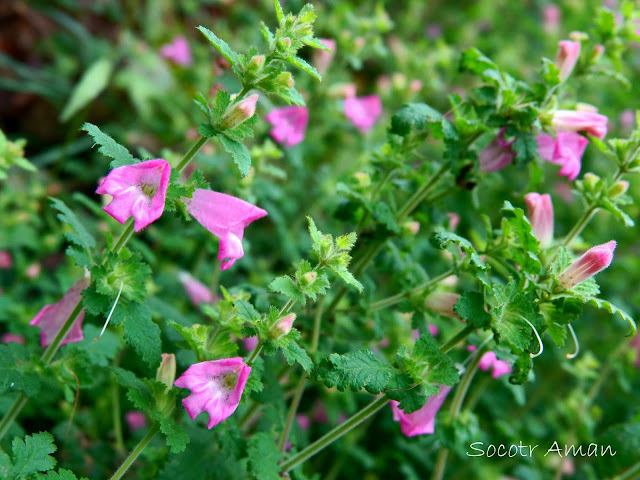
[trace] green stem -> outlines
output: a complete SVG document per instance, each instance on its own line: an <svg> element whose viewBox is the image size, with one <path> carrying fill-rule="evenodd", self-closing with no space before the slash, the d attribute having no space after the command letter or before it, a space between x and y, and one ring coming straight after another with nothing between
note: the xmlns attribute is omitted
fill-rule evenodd
<svg viewBox="0 0 640 480"><path fill-rule="evenodd" d="M463 402L472 380L477 370L478 365L486 346L476 351L475 356L468 368L463 375L460 383L456 389L450 408L450 419L453 421L458 415L461 409ZM447 448L441 449L437 459L436 464L431 480L443 480L449 451Z"/></svg>
<svg viewBox="0 0 640 480"><path fill-rule="evenodd" d="M446 353L450 350L462 340L472 333L476 329L471 326L466 326L452 338L442 345L441 348L442 353Z"/></svg>
<svg viewBox="0 0 640 480"><path fill-rule="evenodd" d="M179 173L181 173L191 160L197 153L204 144L208 141L208 137L201 137L191 148L185 155L181 161L176 167L175 170Z"/></svg>
<svg viewBox="0 0 640 480"><path fill-rule="evenodd" d="M115 382L113 382L111 390L112 396L112 406L113 424L115 440L115 447L116 451L120 457L124 456L125 450L121 419L121 409L119 393L119 385Z"/></svg>
<svg viewBox="0 0 640 480"><path fill-rule="evenodd" d="M296 454L284 463L281 468L281 472L287 472L299 465L350 431L365 420L374 414L388 403L389 399L382 395L344 422Z"/></svg>
<svg viewBox="0 0 640 480"><path fill-rule="evenodd" d="M118 469L112 476L110 480L118 480L123 477L126 472L151 440L156 434L159 430L159 424L155 423L150 429L147 433L141 440L138 444L130 453Z"/></svg>
<svg viewBox="0 0 640 480"><path fill-rule="evenodd" d="M431 190L444 175L449 171L450 167L445 163L436 173L433 177L414 193L414 194L405 204L398 213L397 222L399 223L411 213L429 193Z"/></svg>
<svg viewBox="0 0 640 480"><path fill-rule="evenodd" d="M322 297L318 303L316 307L314 318L314 323L313 327L311 345L308 353L315 353L318 347L320 332L321 322L323 314L323 307L324 301L326 297Z"/></svg>
<svg viewBox="0 0 640 480"><path fill-rule="evenodd" d="M369 307L369 310L373 311L391 306L422 292L423 291L433 286L454 273L452 269L451 269L443 273L414 288L372 303Z"/></svg>
<svg viewBox="0 0 640 480"><path fill-rule="evenodd" d="M28 399L24 393L19 393L13 404L5 415L0 423L0 439L2 439L9 429L19 414L22 409L25 405L27 403Z"/></svg>
<svg viewBox="0 0 640 480"><path fill-rule="evenodd" d="M252 363L256 358L260 352L263 346L263 342L259 342L254 349L245 363L250 366Z"/></svg>
<svg viewBox="0 0 640 480"><path fill-rule="evenodd" d="M54 339L43 353L40 360L48 367L59 348L62 341L73 325L76 319L82 310L83 308L82 302L80 300L59 331Z"/></svg>
<svg viewBox="0 0 640 480"><path fill-rule="evenodd" d="M632 480L636 479L640 477L640 461L635 464L621 474L613 478L612 480Z"/></svg>
<svg viewBox="0 0 640 480"><path fill-rule="evenodd" d="M564 247L568 247L575 237L580 234L587 224L595 214L598 210L597 207L592 206L586 211L578 222L574 226L564 239L563 244Z"/></svg>
<svg viewBox="0 0 640 480"><path fill-rule="evenodd" d="M301 378L297 387L293 398L291 404L287 418L286 424L281 436L279 446L281 454L284 453L289 433L292 426L295 415L305 388L307 377L306 371L304 372Z"/></svg>
<svg viewBox="0 0 640 480"><path fill-rule="evenodd" d="M290 299L282 308L279 313L279 316L282 316L287 314L291 310L295 303L296 302Z"/></svg>
<svg viewBox="0 0 640 480"><path fill-rule="evenodd" d="M125 224L125 227L118 239L110 251L114 253L119 253L124 247L131 237L134 231L134 218L130 217Z"/></svg>

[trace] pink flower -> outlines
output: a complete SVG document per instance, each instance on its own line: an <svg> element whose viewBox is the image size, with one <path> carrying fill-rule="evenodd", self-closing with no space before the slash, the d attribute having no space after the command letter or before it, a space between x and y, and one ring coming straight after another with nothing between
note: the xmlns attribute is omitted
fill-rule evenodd
<svg viewBox="0 0 640 480"><path fill-rule="evenodd" d="M558 175L567 177L569 181L573 181L578 175L581 169L581 161L588 142L586 138L579 134L571 132L558 132L555 140L552 136L545 134L541 134L536 138L538 145L538 152L541 158L554 164L562 166Z"/></svg>
<svg viewBox="0 0 640 480"><path fill-rule="evenodd" d="M9 251L5 250L0 250L0 270L7 269L11 269L13 265L13 262L12 257Z"/></svg>
<svg viewBox="0 0 640 480"><path fill-rule="evenodd" d="M543 248L549 247L552 242L553 236L554 218L552 202L549 194L540 194L533 192L525 195L524 198L528 208L528 217L531 223L535 235Z"/></svg>
<svg viewBox="0 0 640 480"><path fill-rule="evenodd" d="M505 127L503 127L491 143L479 154L478 158L481 172L494 172L506 167L514 161L515 155L511 148L514 141L507 142L504 137Z"/></svg>
<svg viewBox="0 0 640 480"><path fill-rule="evenodd" d="M365 134L371 129L382 112L382 105L380 97L374 94L374 95L347 98L344 102L344 107L345 115L361 133Z"/></svg>
<svg viewBox="0 0 640 480"><path fill-rule="evenodd" d="M304 140L309 117L308 108L301 106L289 106L274 109L265 116L265 120L273 126L269 134L279 143L284 144L288 149L300 143Z"/></svg>
<svg viewBox="0 0 640 480"><path fill-rule="evenodd" d="M439 333L439 328L434 324L430 323L429 325L428 323L428 329L432 336L436 337Z"/></svg>
<svg viewBox="0 0 640 480"><path fill-rule="evenodd" d="M9 333L4 333L1 338L2 343L15 343L24 344L25 340L23 336L21 335Z"/></svg>
<svg viewBox="0 0 640 480"><path fill-rule="evenodd" d="M84 277L75 282L58 303L45 305L32 320L29 325L37 326L42 330L41 335L41 345L43 348L52 343L58 333L68 318L82 299L81 292L89 286L90 282L88 278ZM85 313L83 308L61 343L61 345L77 342L83 340L82 323Z"/></svg>
<svg viewBox="0 0 640 480"><path fill-rule="evenodd" d="M634 110L630 109L624 109L620 114L619 120L621 127L623 131L628 132L632 129L635 123L636 117Z"/></svg>
<svg viewBox="0 0 640 480"><path fill-rule="evenodd" d="M255 113L257 102L259 98L259 95L255 94L229 106L226 111L221 120L222 125L226 128L233 128L241 124L252 117Z"/></svg>
<svg viewBox="0 0 640 480"><path fill-rule="evenodd" d="M308 415L304 414L297 414L296 418L302 430L306 430L305 431L309 429L311 424L311 420Z"/></svg>
<svg viewBox="0 0 640 480"><path fill-rule="evenodd" d="M180 65L187 66L192 64L192 54L188 42L184 36L178 36L174 38L173 42L163 45L160 49L160 55L165 58L174 62Z"/></svg>
<svg viewBox="0 0 640 480"><path fill-rule="evenodd" d="M202 303L212 303L213 297L210 289L202 283L186 272L180 272L178 277L191 301L195 306L199 306Z"/></svg>
<svg viewBox="0 0 640 480"><path fill-rule="evenodd" d="M207 361L191 365L180 378L175 381L174 385L181 388L187 388L192 391L189 396L181 401L192 420L205 410L209 415L208 429L211 429L234 413L240 401L246 383L252 368L245 364L241 357L235 357L211 361Z"/></svg>
<svg viewBox="0 0 640 480"><path fill-rule="evenodd" d="M456 304L460 296L459 294L450 292L431 292L425 299L425 306L439 315L455 318L459 316L453 311L454 304Z"/></svg>
<svg viewBox="0 0 640 480"><path fill-rule="evenodd" d="M560 9L557 5L550 4L543 7L543 26L544 30L548 32L552 32L558 29L561 13Z"/></svg>
<svg viewBox="0 0 640 480"><path fill-rule="evenodd" d="M269 332L273 338L278 338L287 335L291 330L296 317L296 313L291 313L287 315L278 319L275 324L271 327Z"/></svg>
<svg viewBox="0 0 640 480"><path fill-rule="evenodd" d="M130 411L125 414L125 419L129 427L130 431L135 431L141 428L144 428L147 424L147 420L145 415L140 411Z"/></svg>
<svg viewBox="0 0 640 480"><path fill-rule="evenodd" d="M559 78L564 81L569 77L579 59L581 47L581 43L567 40L563 40L558 43L559 50L556 59L555 64L559 71Z"/></svg>
<svg viewBox="0 0 640 480"><path fill-rule="evenodd" d="M563 271L558 278L559 283L566 289L570 289L605 269L611 264L613 257L613 253L616 247L616 242L612 240L604 244L593 247L586 252L582 256Z"/></svg>
<svg viewBox="0 0 640 480"><path fill-rule="evenodd" d="M492 377L496 379L502 376L511 372L512 370L511 366L506 362L502 360L497 359L496 355L493 351L489 351L484 354L481 358L478 364L479 368L484 371L492 370Z"/></svg>
<svg viewBox="0 0 640 480"><path fill-rule="evenodd" d="M317 71L322 75L327 71L335 55L336 47L337 45L335 40L320 38L320 42L331 51L322 50L318 49L314 51L314 59L313 63Z"/></svg>
<svg viewBox="0 0 640 480"><path fill-rule="evenodd" d="M221 271L230 268L236 260L242 257L244 253L242 242L244 230L251 222L267 215L266 211L243 200L232 196L208 190L196 189L191 199L184 199L188 212L204 227L220 239L218 260L222 262Z"/></svg>
<svg viewBox="0 0 640 480"><path fill-rule="evenodd" d="M552 126L556 131L573 132L577 133L582 131L601 139L607 134L607 117L603 115L594 112L582 110L557 110L553 112L552 121Z"/></svg>
<svg viewBox="0 0 640 480"><path fill-rule="evenodd" d="M407 414L398 407L399 402L393 400L390 402L393 414L394 421L399 421L401 425L401 430L404 435L408 437L425 434L433 434L435 430L435 418L447 395L452 387L443 385L440 385L440 391L428 398L424 406L420 409L412 413Z"/></svg>
<svg viewBox="0 0 640 480"><path fill-rule="evenodd" d="M449 220L449 228L451 231L455 231L460 222L460 215L454 212L448 212L446 214Z"/></svg>
<svg viewBox="0 0 640 480"><path fill-rule="evenodd" d="M33 279L40 275L41 269L41 265L38 263L34 263L30 265L29 265L26 270L25 272L27 277L31 279Z"/></svg>
<svg viewBox="0 0 640 480"><path fill-rule="evenodd" d="M258 343L258 337L256 336L250 336L252 337L243 338L243 343L244 349L248 352L253 351L257 345Z"/></svg>
<svg viewBox="0 0 640 480"><path fill-rule="evenodd" d="M135 231L139 231L160 217L164 209L167 187L168 187L171 167L164 159L156 159L119 167L112 170L96 190L97 194L107 194L113 196L112 201L103 209L121 224L125 223L129 217L133 216Z"/></svg>

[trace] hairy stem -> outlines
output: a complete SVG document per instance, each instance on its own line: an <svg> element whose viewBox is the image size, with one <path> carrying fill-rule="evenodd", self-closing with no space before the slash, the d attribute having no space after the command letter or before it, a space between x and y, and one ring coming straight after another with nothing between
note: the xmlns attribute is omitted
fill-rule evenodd
<svg viewBox="0 0 640 480"><path fill-rule="evenodd" d="M141 440L136 447L132 450L124 461L118 469L112 476L110 480L118 480L123 477L126 472L131 466L142 452L155 435L159 432L159 424L156 423L151 427L147 433Z"/></svg>
<svg viewBox="0 0 640 480"><path fill-rule="evenodd" d="M380 300L375 302L371 303L369 309L373 311L391 306L422 292L433 286L454 273L451 269L439 275L418 286L406 291Z"/></svg>

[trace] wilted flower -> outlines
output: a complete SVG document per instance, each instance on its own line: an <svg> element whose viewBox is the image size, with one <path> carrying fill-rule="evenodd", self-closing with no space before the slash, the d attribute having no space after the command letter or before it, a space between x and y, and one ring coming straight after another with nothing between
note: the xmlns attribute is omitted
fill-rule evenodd
<svg viewBox="0 0 640 480"><path fill-rule="evenodd" d="M404 435L408 437L424 434L433 434L435 430L435 418L445 399L451 388L450 386L440 385L440 391L428 398L424 406L420 409L412 413L407 414L398 407L399 402L393 400L390 402L393 414L394 421L399 421L401 425L401 430Z"/></svg>
<svg viewBox="0 0 640 480"><path fill-rule="evenodd" d="M135 431L141 428L143 428L147 425L147 421L146 417L143 412L139 411L130 411L125 414L125 419L131 431Z"/></svg>
<svg viewBox="0 0 640 480"><path fill-rule="evenodd" d="M553 237L554 218L552 202L549 194L540 194L533 192L525 195L524 198L528 208L528 217L531 223L535 235L543 248L550 247Z"/></svg>
<svg viewBox="0 0 640 480"><path fill-rule="evenodd" d="M561 273L558 279L559 283L566 289L570 289L605 269L611 264L613 257L613 253L616 247L616 242L613 240L601 245L595 246L590 249Z"/></svg>
<svg viewBox="0 0 640 480"><path fill-rule="evenodd" d="M459 294L451 292L433 292L425 297L425 306L436 313L445 316L454 318L458 316L453 310L454 305L456 304L460 296Z"/></svg>
<svg viewBox="0 0 640 480"><path fill-rule="evenodd" d="M165 204L166 193L169 181L171 167L163 158L141 162L136 164L117 167L111 171L97 189L95 193L112 195L113 199L103 210L123 225L129 217L134 216L134 228L136 232L144 228L162 215Z"/></svg>
<svg viewBox="0 0 640 480"><path fill-rule="evenodd" d="M507 128L503 127L491 143L479 154L478 158L481 171L486 172L494 172L506 167L514 161L515 155L511 147L514 141L508 142L505 140L504 133Z"/></svg>
<svg viewBox="0 0 640 480"><path fill-rule="evenodd" d="M251 222L267 215L266 211L243 200L232 196L208 190L196 189L193 194L191 199L184 199L188 212L204 227L220 239L218 260L222 262L221 270L225 270L231 267L235 261L243 256L244 252L242 242L244 230Z"/></svg>
<svg viewBox="0 0 640 480"><path fill-rule="evenodd" d="M269 134L279 143L283 144L288 148L292 147L300 143L304 140L309 117L308 108L301 106L289 106L274 109L265 116L265 120L273 126Z"/></svg>
<svg viewBox="0 0 640 480"><path fill-rule="evenodd" d="M43 348L52 343L58 333L64 324L76 307L82 300L81 293L89 286L90 282L89 278L84 277L74 283L71 288L67 291L60 301L56 303L44 306L35 317L31 320L30 325L37 326L42 330L41 335L41 345ZM60 344L61 345L77 342L83 340L82 323L85 313L83 308Z"/></svg>
<svg viewBox="0 0 640 480"><path fill-rule="evenodd" d="M316 69L321 75L325 73L334 58L337 44L335 40L322 38L320 40L322 44L330 50L330 51L323 50L319 49L314 50L314 58L313 63Z"/></svg>
<svg viewBox="0 0 640 480"><path fill-rule="evenodd" d="M182 400L183 405L192 420L205 410L209 415L208 429L211 429L234 413L239 403L251 369L240 357L235 357L211 361L207 361L191 365L180 378L175 381L175 386L191 390L191 394Z"/></svg>
<svg viewBox="0 0 640 480"><path fill-rule="evenodd" d="M213 299L213 296L210 289L202 283L186 272L180 272L178 277L192 303L196 306L198 306L202 303L211 303Z"/></svg>
<svg viewBox="0 0 640 480"><path fill-rule="evenodd" d="M577 133L569 132L558 132L555 139L551 136L547 134L541 134L536 138L538 145L538 152L541 158L562 167L557 175L567 176L569 181L573 181L578 175L581 169L581 160L588 143L588 139Z"/></svg>
<svg viewBox="0 0 640 480"><path fill-rule="evenodd" d="M581 110L557 110L553 112L551 122L553 128L557 131L562 132L585 132L598 138L602 139L607 133L607 124L608 120L606 116L591 111Z"/></svg>
<svg viewBox="0 0 640 480"><path fill-rule="evenodd" d="M570 75L579 59L581 47L581 43L568 40L563 40L558 43L559 50L556 59L555 64L559 71L559 76L562 81L566 80Z"/></svg>
<svg viewBox="0 0 640 480"><path fill-rule="evenodd" d="M371 129L382 112L382 104L379 95L370 95L366 96L347 98L344 103L344 109L345 115L362 134L366 133Z"/></svg>
<svg viewBox="0 0 640 480"><path fill-rule="evenodd" d="M160 55L163 57L183 66L187 66L192 64L192 57L190 48L185 36L176 36L172 42L164 45L160 49Z"/></svg>

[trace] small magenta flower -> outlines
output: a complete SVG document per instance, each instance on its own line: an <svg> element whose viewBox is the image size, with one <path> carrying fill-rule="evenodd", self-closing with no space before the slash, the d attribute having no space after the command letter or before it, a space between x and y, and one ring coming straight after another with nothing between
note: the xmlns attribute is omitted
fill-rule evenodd
<svg viewBox="0 0 640 480"><path fill-rule="evenodd" d="M279 143L284 144L288 149L300 143L304 140L309 117L309 113L307 108L302 106L289 106L274 109L265 116L265 120L273 126L269 134Z"/></svg>
<svg viewBox="0 0 640 480"><path fill-rule="evenodd" d="M208 429L211 429L234 413L238 405L251 370L250 366L246 365L241 357L235 357L211 361L207 361L191 365L180 378L175 381L175 386L191 390L191 394L181 401L192 420L205 410L209 415Z"/></svg>
<svg viewBox="0 0 640 480"><path fill-rule="evenodd" d="M344 109L345 115L362 134L366 133L371 129L382 112L382 103L380 97L374 94L374 95L347 98L344 102Z"/></svg>
<svg viewBox="0 0 640 480"><path fill-rule="evenodd" d="M258 344L259 341L257 336L250 336L252 337L247 337L242 339L244 349L248 352L249 352L253 351Z"/></svg>
<svg viewBox="0 0 640 480"><path fill-rule="evenodd" d="M613 253L616 247L616 242L612 240L604 244L593 247L586 252L582 256L563 271L558 278L560 285L566 289L570 289L605 269L611 264L613 257Z"/></svg>
<svg viewBox="0 0 640 480"><path fill-rule="evenodd" d="M563 40L558 43L559 50L556 59L555 64L559 71L559 78L563 81L569 77L579 58L582 43L568 40Z"/></svg>
<svg viewBox="0 0 640 480"><path fill-rule="evenodd" d="M314 58L313 63L317 71L322 75L327 71L335 55L336 47L337 45L335 40L322 38L320 40L322 44L330 50L329 51L318 49L314 51Z"/></svg>
<svg viewBox="0 0 640 480"><path fill-rule="evenodd" d="M23 336L18 334L8 333L3 333L1 339L2 343L15 343L24 344L25 340Z"/></svg>
<svg viewBox="0 0 640 480"><path fill-rule="evenodd" d="M555 139L550 135L546 134L542 134L536 137L538 145L538 152L541 158L562 167L558 173L558 175L567 177L570 182L576 179L581 169L581 161L585 150L588 143L588 139L577 133L569 132L558 132Z"/></svg>
<svg viewBox="0 0 640 480"><path fill-rule="evenodd" d="M478 158L481 171L486 172L494 172L506 167L514 161L515 155L511 147L514 141L508 142L505 139L504 134L507 128L503 127L491 143L479 154Z"/></svg>
<svg viewBox="0 0 640 480"><path fill-rule="evenodd" d="M533 192L525 195L524 198L528 208L528 217L531 223L535 235L543 248L550 247L553 238L554 216L552 202L549 194L540 194Z"/></svg>
<svg viewBox="0 0 640 480"><path fill-rule="evenodd" d="M58 333L68 318L82 299L81 293L89 286L90 282L89 278L84 277L74 283L71 288L67 291L60 301L56 303L44 306L35 317L31 320L30 325L37 326L42 330L41 335L41 343L42 349L52 343ZM82 323L85 313L83 308L60 344L64 345L68 343L74 343L83 340Z"/></svg>
<svg viewBox="0 0 640 480"><path fill-rule="evenodd" d="M125 419L129 427L130 431L135 431L145 427L147 425L147 421L146 417L143 412L139 411L130 411L125 414Z"/></svg>
<svg viewBox="0 0 640 480"><path fill-rule="evenodd" d="M598 138L601 139L606 135L608 118L595 112L584 110L557 110L553 112L551 122L552 126L556 131L563 132L585 132Z"/></svg>
<svg viewBox="0 0 640 480"><path fill-rule="evenodd" d="M174 62L179 65L188 66L192 64L192 54L188 42L184 36L176 36L172 42L164 45L160 49L160 55L165 58Z"/></svg>
<svg viewBox="0 0 640 480"><path fill-rule="evenodd" d="M178 278L185 290L192 303L196 306L198 306L202 303L211 303L213 300L213 296L210 289L202 283L186 272L179 272Z"/></svg>
<svg viewBox="0 0 640 480"><path fill-rule="evenodd" d="M457 318L458 316L453 310L454 305L456 304L460 296L459 294L451 292L431 292L425 299L425 306L429 309L440 315L453 318Z"/></svg>
<svg viewBox="0 0 640 480"><path fill-rule="evenodd" d="M9 251L5 250L0 250L0 270L4 270L11 269L13 265L13 262L12 257Z"/></svg>
<svg viewBox="0 0 640 480"><path fill-rule="evenodd" d="M196 189L193 194L191 199L184 199L188 212L204 227L220 239L218 260L222 262L221 271L230 268L236 260L242 257L244 253L242 242L244 230L251 222L267 215L266 211L243 200L232 196L208 190Z"/></svg>
<svg viewBox="0 0 640 480"><path fill-rule="evenodd" d="M452 387L443 385L440 385L440 391L428 398L424 406L420 409L412 413L407 414L398 407L399 402L393 400L390 402L393 414L393 419L400 422L402 433L407 437L411 437L424 434L433 434L435 430L435 418L445 399Z"/></svg>
<svg viewBox="0 0 640 480"><path fill-rule="evenodd" d="M512 370L511 366L505 361L497 359L496 354L492 351L487 351L481 358L478 364L478 368L484 371L492 370L492 377L496 379L502 376L511 372Z"/></svg>
<svg viewBox="0 0 640 480"><path fill-rule="evenodd" d="M298 414L296 417L297 421L301 428L301 429L305 431L309 429L311 425L311 420L309 416L305 414Z"/></svg>
<svg viewBox="0 0 640 480"><path fill-rule="evenodd" d="M135 164L118 167L111 171L97 189L95 193L112 195L113 199L103 210L110 215L121 224L125 223L129 217L134 216L134 228L136 232L141 230L161 216L164 210L166 194L169 182L171 168L168 162L163 159L154 159Z"/></svg>

